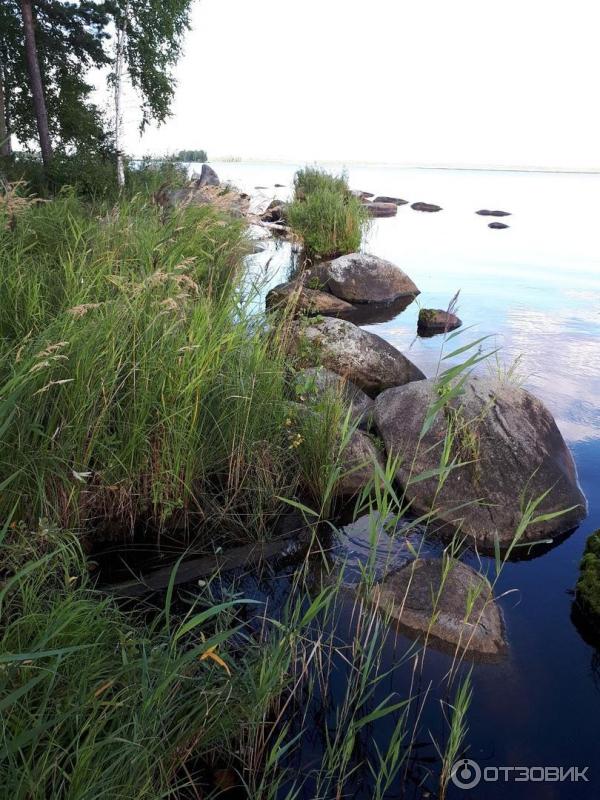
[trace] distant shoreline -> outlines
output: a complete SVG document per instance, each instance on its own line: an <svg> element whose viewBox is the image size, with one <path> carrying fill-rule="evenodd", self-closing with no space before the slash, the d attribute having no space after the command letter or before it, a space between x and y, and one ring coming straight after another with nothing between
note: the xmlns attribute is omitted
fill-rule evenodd
<svg viewBox="0 0 600 800"><path fill-rule="evenodd" d="M483 172L505 172L551 174L594 175L600 175L600 168L575 169L556 167L522 166L448 165L444 164L434 165L405 164L393 162L379 162L348 160L320 160L282 159L227 157L210 158L206 163L235 164L254 164L283 165L315 164L319 166L388 168L412 170ZM168 156L161 158L141 157L130 159L134 161L153 161L160 162L168 160ZM193 164L203 162L179 162Z"/></svg>

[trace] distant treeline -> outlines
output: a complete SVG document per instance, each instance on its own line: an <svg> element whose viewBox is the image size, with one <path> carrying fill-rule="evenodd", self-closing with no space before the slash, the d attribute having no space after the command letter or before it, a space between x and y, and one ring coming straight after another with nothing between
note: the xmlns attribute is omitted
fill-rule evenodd
<svg viewBox="0 0 600 800"><path fill-rule="evenodd" d="M181 150L174 156L174 160L178 161L187 162L198 162L203 163L208 160L207 154L205 150L199 149L201 150Z"/></svg>

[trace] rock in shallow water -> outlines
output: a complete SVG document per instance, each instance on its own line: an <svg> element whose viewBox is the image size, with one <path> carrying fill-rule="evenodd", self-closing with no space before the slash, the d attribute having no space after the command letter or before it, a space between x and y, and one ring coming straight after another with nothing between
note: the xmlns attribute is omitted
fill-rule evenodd
<svg viewBox="0 0 600 800"><path fill-rule="evenodd" d="M402 458L396 474L415 513L425 513L435 508L441 531L450 535L456 530L472 539L482 551L493 552L496 536L503 550L510 545L522 520L523 495L527 501L548 492L533 514L534 520L522 534L520 542L529 542L560 535L572 530L586 515L586 501L579 488L574 462L552 416L542 402L523 389L485 378L470 378L465 385L464 394L452 400L438 412L432 425L421 439L421 432L428 409L439 397L437 381L419 381L383 392L375 401L375 423L389 453ZM451 470L440 490L437 476L416 482L415 477L438 468L449 425L455 433L451 456L459 462L471 462ZM541 515L551 514L570 509L554 519L536 519Z"/></svg>
<svg viewBox="0 0 600 800"><path fill-rule="evenodd" d="M368 203L363 203L363 207L372 218L384 218L396 216L398 207L396 203L370 202Z"/></svg>
<svg viewBox="0 0 600 800"><path fill-rule="evenodd" d="M374 198L373 203L392 203L398 206L406 205L409 201L399 198L388 196L378 196Z"/></svg>
<svg viewBox="0 0 600 800"><path fill-rule="evenodd" d="M438 559L416 559L398 571L389 575L374 590L374 600L406 629L422 636L427 636L466 651L487 656L498 656L506 647L501 613L493 598L491 587L486 578L461 562Z"/></svg>
<svg viewBox="0 0 600 800"><path fill-rule="evenodd" d="M401 297L413 297L421 293L413 281L396 265L384 259L365 253L352 253L318 265L313 270L314 275L328 291L347 302L359 304L370 303L390 303Z"/></svg>
<svg viewBox="0 0 600 800"><path fill-rule="evenodd" d="M509 228L510 226L504 223L498 222L491 222L493 223L489 223L488 227L491 229L495 229L497 230Z"/></svg>
<svg viewBox="0 0 600 800"><path fill-rule="evenodd" d="M300 312L311 315L322 314L328 316L347 316L353 311L353 306L329 293L307 287L302 280L299 279L278 285L268 292L265 301L267 310L292 306L294 313Z"/></svg>
<svg viewBox="0 0 600 800"><path fill-rule="evenodd" d="M372 397L387 388L402 385L411 381L419 381L425 378L424 374L399 351L382 338L349 322L333 318L327 318L307 324L296 322L292 327L289 345L290 351L299 357L306 366L323 366L350 380Z"/></svg>
<svg viewBox="0 0 600 800"><path fill-rule="evenodd" d="M438 205L433 204L419 201L412 204L411 207L414 210L425 212L437 212L443 209Z"/></svg>
<svg viewBox="0 0 600 800"><path fill-rule="evenodd" d="M475 212L477 215L486 216L501 217L510 216L511 212L504 211L500 210L495 210L483 209Z"/></svg>
<svg viewBox="0 0 600 800"><path fill-rule="evenodd" d="M454 314L450 312L438 309L421 309L419 313L417 328L418 334L422 336L429 336L454 330L462 325L462 321Z"/></svg>

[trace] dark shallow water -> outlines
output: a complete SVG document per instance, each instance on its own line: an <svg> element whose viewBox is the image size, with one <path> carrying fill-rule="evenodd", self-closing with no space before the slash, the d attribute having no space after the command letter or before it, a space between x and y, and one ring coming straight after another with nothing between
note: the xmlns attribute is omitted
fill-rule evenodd
<svg viewBox="0 0 600 800"><path fill-rule="evenodd" d="M435 374L440 338L420 339L415 336L418 305L444 308L456 291L460 289L459 316L474 329L464 337L493 335L506 365L521 356L519 371L524 385L546 402L573 452L582 486L589 503L589 516L576 532L551 549L505 567L498 583L510 647L507 657L495 664L473 665L473 700L468 716L467 755L483 766L588 766L589 783L483 783L467 792L450 786L450 798L575 798L583 800L600 798L600 650L577 627L572 616L572 594L586 537L600 526L600 237L600 176L385 169L358 167L349 169L352 187L441 204L445 210L437 214L422 214L403 206L395 218L374 223L366 249L399 264L423 291L418 301L393 320L366 326L402 349L427 375ZM289 184L295 165L225 164L216 166L222 176L249 190L255 185ZM285 279L290 254L286 246L257 255L252 274L272 285ZM369 546L358 525L353 527L336 543L334 555L349 563L349 571L368 558ZM440 688L451 661L446 654L429 649L421 682ZM429 704L422 719L427 758L433 755L428 729L442 736L443 720L437 701ZM487 207L512 211L507 231L492 231L474 210ZM336 632L341 639L352 634L352 593L342 602ZM318 759L320 744L317 734L304 737L299 759L304 769ZM280 574L271 585L244 585L259 595L285 597L286 576ZM385 653L389 666L397 662L411 643L400 635L391 639ZM401 667L381 691L406 694L410 672ZM374 725L370 737L382 745L390 733L390 720ZM356 777L355 796L369 798L369 787ZM391 560L400 564L407 554L393 544ZM344 687L344 666L340 664L335 686Z"/></svg>

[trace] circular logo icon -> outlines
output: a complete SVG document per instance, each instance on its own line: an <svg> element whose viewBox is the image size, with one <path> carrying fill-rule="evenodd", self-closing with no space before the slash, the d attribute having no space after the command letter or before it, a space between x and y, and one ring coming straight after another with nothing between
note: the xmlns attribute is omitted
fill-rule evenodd
<svg viewBox="0 0 600 800"><path fill-rule="evenodd" d="M451 772L451 780L458 788L465 789L469 789L475 787L480 781L482 773L481 769L475 761L468 759L461 759L454 763Z"/></svg>

